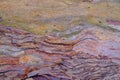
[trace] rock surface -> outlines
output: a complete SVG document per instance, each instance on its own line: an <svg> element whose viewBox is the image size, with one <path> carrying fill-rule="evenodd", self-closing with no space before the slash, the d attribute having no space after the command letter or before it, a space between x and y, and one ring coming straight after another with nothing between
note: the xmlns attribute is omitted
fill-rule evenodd
<svg viewBox="0 0 120 80"><path fill-rule="evenodd" d="M74 27L74 29L70 29L70 33L69 30L55 34L47 35L42 36L30 33L26 31L14 28L8 27L7 27L0 25L0 42L1 40L0 49L0 79L10 78L10 80L13 80L17 78L24 80L30 80L28 79L39 80L119 80L120 78L120 71L119 73L120 67L120 43L119 32L117 33L112 32L114 31L104 30L103 28L96 26L88 25L84 24L86 25ZM75 34L72 34L77 31L75 30L79 31Z"/></svg>
<svg viewBox="0 0 120 80"><path fill-rule="evenodd" d="M0 80L120 80L120 14L119 16L120 10L120 3L119 5L120 0L1 0L0 3Z"/></svg>

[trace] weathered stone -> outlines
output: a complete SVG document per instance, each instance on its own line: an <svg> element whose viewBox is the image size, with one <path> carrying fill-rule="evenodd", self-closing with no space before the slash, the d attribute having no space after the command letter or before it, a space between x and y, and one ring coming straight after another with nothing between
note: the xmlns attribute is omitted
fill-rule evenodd
<svg viewBox="0 0 120 80"><path fill-rule="evenodd" d="M35 65L42 65L43 63L43 61L41 57L40 56L30 55L24 55L19 58L19 63L22 64Z"/></svg>
<svg viewBox="0 0 120 80"><path fill-rule="evenodd" d="M5 73L6 76L10 78L16 77L18 73L17 71L13 71Z"/></svg>
<svg viewBox="0 0 120 80"><path fill-rule="evenodd" d="M80 51L87 53L88 53L95 56L100 57L104 57L104 56L115 59L116 57L116 59L120 59L120 53L119 55L120 51L119 49L120 47L120 40L118 36L112 33L105 31L107 32L105 32L100 29L102 31L96 32L95 33L96 29L94 28L92 29L90 29L83 31L84 32L80 34L79 37L83 36L80 41L78 41L78 43L74 45L73 50L77 52L82 52Z"/></svg>
<svg viewBox="0 0 120 80"><path fill-rule="evenodd" d="M74 34L70 35L72 33L69 31L67 31L68 38L65 36L60 36L61 33L53 35L51 35L41 36L29 33L23 30L21 30L14 28L0 26L1 38L0 40L6 40L0 43L0 73L2 77L2 79L5 79L5 76L23 79L27 79L33 78L33 80L36 79L55 79L62 80L60 79L67 80L75 80L77 79L86 80L93 79L91 80L98 79L113 79L111 78L119 79L119 71L120 67L119 63L117 63L120 59L119 54L120 50L119 41L120 41L119 36L114 33L110 31L104 30L102 28L98 28L98 26L92 26L86 25L87 27L83 27L85 26L79 26L85 28L79 28L78 25L76 29L71 29L73 34L77 29L78 32ZM66 32L63 32L62 35L66 34ZM4 42L8 43L9 44L5 44ZM73 38L74 35L77 36ZM5 39L10 39L8 40Z"/></svg>
<svg viewBox="0 0 120 80"><path fill-rule="evenodd" d="M119 80L120 76L119 78L120 74L119 69L120 69L119 65L118 65L115 63L111 62L111 60L109 59L98 59L94 57L91 57L91 55L87 54L88 57L89 55L89 58L86 57L86 54L82 53L78 54L74 55L75 56L71 59L72 58L68 59L68 58L63 60L63 61L60 65L53 68L53 69L57 67L58 72L57 70L56 74L60 76L60 75L62 72L60 73L59 71L63 70L63 74L65 74L71 79L69 80L74 80L74 78L76 78L75 80L80 80L78 79L85 80L91 79L89 80L96 79L100 80L104 79L105 80L109 78L109 80L112 80L114 78L117 80ZM75 61L76 59L77 63L73 62L74 59ZM91 59L93 59L92 63L91 60ZM67 64L69 61L69 65ZM115 76L116 74L118 76ZM114 73L115 75L113 75Z"/></svg>
<svg viewBox="0 0 120 80"><path fill-rule="evenodd" d="M0 53L2 54L9 55L13 57L18 57L20 55L24 54L24 50L23 52L22 49L12 46L2 45L0 47Z"/></svg>

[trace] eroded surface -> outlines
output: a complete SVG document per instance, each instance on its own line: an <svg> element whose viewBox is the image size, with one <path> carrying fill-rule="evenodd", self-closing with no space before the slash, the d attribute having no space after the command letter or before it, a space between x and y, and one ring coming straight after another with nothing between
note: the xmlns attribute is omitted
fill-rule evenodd
<svg viewBox="0 0 120 80"><path fill-rule="evenodd" d="M120 9L119 0L109 0L111 1L106 0L102 1L103 0L43 0L20 0L22 1L16 0L0 0L0 25L0 41L0 80L120 80L120 15L119 17Z"/></svg>
<svg viewBox="0 0 120 80"><path fill-rule="evenodd" d="M61 33L42 36L33 34L26 31L14 28L9 27L5 27L1 25L0 28L1 35L0 36L0 52L0 71L1 77L2 79L7 78L14 79L18 78L21 79L25 79L30 78L36 80L42 80L42 78L47 78L51 80L57 80L55 79L62 80L60 79L67 80L77 80L81 79L82 80L86 80L90 79L91 80L95 79L99 80L101 79L105 80L107 79L111 80L115 77L115 80L119 80L120 72L119 74L120 62L119 64L120 58L120 40L119 36L119 32L115 33L112 31L105 30L96 26L89 25L87 28L88 25L78 26L74 29L70 29L71 31L70 33L68 29L67 31ZM80 31L80 32L73 34L76 30ZM14 74L15 75L10 75L10 74Z"/></svg>
<svg viewBox="0 0 120 80"><path fill-rule="evenodd" d="M27 0L29 1L24 0L18 1L20 0L0 0L0 24L7 25L5 26L10 26L24 29L31 32L38 34L42 34L55 33L55 32L67 30L68 28L76 26L85 22L90 22L88 23L100 25L107 27L106 23L107 23L106 19L111 19L115 20L120 21L120 17L119 12L120 14L120 8L119 1L117 0ZM84 3L81 1L85 1Z"/></svg>

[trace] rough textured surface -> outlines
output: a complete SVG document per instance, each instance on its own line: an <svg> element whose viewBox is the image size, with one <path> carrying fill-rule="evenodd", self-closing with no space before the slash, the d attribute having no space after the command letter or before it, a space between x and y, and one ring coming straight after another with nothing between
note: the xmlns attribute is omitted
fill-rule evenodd
<svg viewBox="0 0 120 80"><path fill-rule="evenodd" d="M0 0L0 24L2 24L6 26L10 26L19 28L38 34L44 34L55 33L59 31L63 31L68 29L68 28L76 26L81 24L84 22L88 22L94 24L105 26L107 26L106 23L106 19L111 19L120 21L120 14L119 16L120 10L120 6L117 0L19 0ZM84 1L84 3L81 2ZM111 2L112 1L114 2Z"/></svg>
<svg viewBox="0 0 120 80"><path fill-rule="evenodd" d="M120 66L120 62L119 64L120 58L120 49L119 51L120 45L120 41L118 33L114 33L111 31L105 30L96 26L86 27L89 25L80 26L73 29L71 29L70 28L70 33L66 34L66 32L69 32L69 30L68 30L64 32L52 35L48 35L42 36L33 34L26 31L14 28L8 27L7 27L0 25L0 73L0 77L1 79L10 78L10 80L14 80L16 78L25 80L29 79L38 80L77 80L81 79L82 80L119 80L120 78L120 72L119 74ZM75 30L82 31L75 34L72 34L77 31ZM68 35L71 34L70 36Z"/></svg>
<svg viewBox="0 0 120 80"><path fill-rule="evenodd" d="M119 12L120 14L120 9L119 0L0 0L0 58L0 80L120 80L120 17Z"/></svg>
<svg viewBox="0 0 120 80"><path fill-rule="evenodd" d="M104 58L99 58L92 56L88 54L82 53L83 52L79 53L71 57L69 57L65 59L63 59L62 64L61 62L59 66L55 66L54 69L59 72L59 73L56 75L62 77L66 77L67 75L68 79L73 80L119 80L120 78L120 74L119 69L120 71L120 65L117 64L112 62L110 59Z"/></svg>

